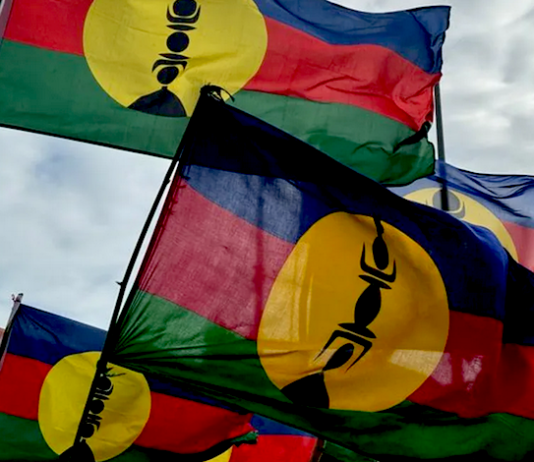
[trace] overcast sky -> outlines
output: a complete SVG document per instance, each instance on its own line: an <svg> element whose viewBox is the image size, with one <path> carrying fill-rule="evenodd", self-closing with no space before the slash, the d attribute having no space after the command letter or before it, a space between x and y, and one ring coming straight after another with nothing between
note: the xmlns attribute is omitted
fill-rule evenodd
<svg viewBox="0 0 534 462"><path fill-rule="evenodd" d="M168 165L166 160L0 128L0 327L6 323L12 304L10 299L11 293L24 292L24 303L101 327L107 327L118 289L115 282L121 279L149 208ZM534 174L534 49L531 44L534 33L534 0L455 0L447 2L396 0L338 0L337 3L365 11L383 12L428 5L448 4L453 6L451 24L445 43L443 75L441 84L447 161L456 166L480 172Z"/></svg>

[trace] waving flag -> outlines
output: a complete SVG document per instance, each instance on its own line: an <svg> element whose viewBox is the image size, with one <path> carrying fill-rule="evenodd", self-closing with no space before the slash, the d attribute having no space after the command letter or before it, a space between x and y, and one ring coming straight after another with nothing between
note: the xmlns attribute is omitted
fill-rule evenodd
<svg viewBox="0 0 534 462"><path fill-rule="evenodd" d="M260 416L253 416L251 423L258 433L257 444L243 445L232 448L229 462L314 462L318 443L316 438L309 434L283 425Z"/></svg>
<svg viewBox="0 0 534 462"><path fill-rule="evenodd" d="M523 175L500 175L476 173L456 168L440 161L435 175L417 181L407 186L392 188L394 192L411 200L442 209L441 196L442 184L448 191L449 213L458 218L479 226L483 226L493 231L501 243L517 261L534 271L534 177Z"/></svg>
<svg viewBox="0 0 534 462"><path fill-rule="evenodd" d="M113 362L140 372L153 373L199 393L244 408L385 461L399 457L427 459L477 454L478 460L519 459L534 451L534 368L534 274L512 260L491 232L469 225L441 211L406 200L290 136L237 109L208 98L199 103L187 149L183 155L183 176L175 179L153 240L119 325L120 336L114 347Z"/></svg>
<svg viewBox="0 0 534 462"><path fill-rule="evenodd" d="M56 460L73 442L105 335L104 331L21 304L11 326L8 346L0 373L0 460L11 461ZM209 459L230 447L232 443L249 439L246 435L251 431L250 415L240 414L204 403L188 400L189 396L176 387L111 364L108 374L113 385L101 392L102 409L96 409L87 441L97 461L107 460L161 462L175 460L179 453L180 460L196 462Z"/></svg>
<svg viewBox="0 0 534 462"><path fill-rule="evenodd" d="M425 137L433 108L433 88L439 80L442 63L442 47L449 18L449 7L435 7L381 14L357 12L320 0L213 0L61 0L14 0L0 50L0 125L51 134L165 157L173 156L203 84L216 84L235 96L237 105L314 145L348 165L380 181L402 185L433 171L433 149Z"/></svg>

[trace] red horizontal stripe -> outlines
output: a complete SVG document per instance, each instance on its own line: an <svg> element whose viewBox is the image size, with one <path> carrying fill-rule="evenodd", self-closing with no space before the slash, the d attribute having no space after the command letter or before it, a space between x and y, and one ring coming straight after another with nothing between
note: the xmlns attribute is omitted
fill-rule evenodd
<svg viewBox="0 0 534 462"><path fill-rule="evenodd" d="M57 51L79 55L83 55L83 28L86 15L93 0L15 0L5 33L5 38L24 44Z"/></svg>
<svg viewBox="0 0 534 462"><path fill-rule="evenodd" d="M249 423L252 415L242 415L223 409L204 404L153 392L151 396L152 402L150 417L142 433L135 442L136 445L179 453L193 453L205 451L220 442L243 435L253 430Z"/></svg>
<svg viewBox="0 0 534 462"><path fill-rule="evenodd" d="M259 71L245 87L246 89L302 98L320 102L334 102L357 106L383 115L400 122L417 131L426 120L431 121L433 112L433 88L440 78L440 74L429 74L394 52L386 48L374 45L331 45L293 28L266 17L268 32L268 48L267 53Z"/></svg>
<svg viewBox="0 0 534 462"><path fill-rule="evenodd" d="M517 251L519 263L533 271L534 271L534 229L532 228L525 227L513 222L501 221L509 233L513 241Z"/></svg>
<svg viewBox="0 0 534 462"><path fill-rule="evenodd" d="M511 344L502 344L503 324L494 319L457 312L451 312L450 323L450 332L443 358L430 378L408 400L457 414L462 417L473 418L493 413L508 413L534 419L534 347Z"/></svg>
<svg viewBox="0 0 534 462"><path fill-rule="evenodd" d="M42 385L46 377L52 366L33 359L18 356L7 353L0 374L0 413L3 413L32 420L38 420L38 412L40 393Z"/></svg>
<svg viewBox="0 0 534 462"><path fill-rule="evenodd" d="M189 309L219 325L250 339L255 340L264 305L276 276L292 249L293 245L267 233L208 200L188 186L180 189L177 204L173 206L173 214L179 216L180 220L167 220L165 232L150 256L140 282L140 289Z"/></svg>
<svg viewBox="0 0 534 462"><path fill-rule="evenodd" d="M273 462L277 461L304 462L310 462L317 442L316 438L310 437L287 435L260 435L256 445L251 445L243 444L233 449L230 462Z"/></svg>

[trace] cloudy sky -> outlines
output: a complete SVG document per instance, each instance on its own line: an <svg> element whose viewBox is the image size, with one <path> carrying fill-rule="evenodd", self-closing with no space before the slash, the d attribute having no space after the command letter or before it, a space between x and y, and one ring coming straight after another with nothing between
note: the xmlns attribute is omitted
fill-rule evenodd
<svg viewBox="0 0 534 462"><path fill-rule="evenodd" d="M166 160L0 128L0 326L4 326L12 306L11 293L25 292L24 303L101 327L107 327L118 289L115 282L121 279L147 213L168 165ZM443 78L441 84L447 160L454 165L479 172L534 174L534 49L531 44L534 28L534 0L456 0L444 2L405 0L336 0L340 4L366 11L382 12L428 5L448 4L453 6L451 24L444 49Z"/></svg>

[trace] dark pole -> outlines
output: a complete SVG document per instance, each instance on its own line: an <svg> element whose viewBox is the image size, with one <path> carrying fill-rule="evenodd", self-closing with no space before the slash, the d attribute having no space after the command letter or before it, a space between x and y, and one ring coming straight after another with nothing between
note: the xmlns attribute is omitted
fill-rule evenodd
<svg viewBox="0 0 534 462"><path fill-rule="evenodd" d="M82 443L84 439L83 432L85 422L89 414L91 402L97 390L99 378L105 376L114 332L120 312L126 289L146 237L165 191L173 176L173 173L179 164L192 133L194 122L194 113L190 120L187 128L181 140L178 148L171 162L147 217L133 252L123 278L122 282L119 283L120 288L100 358L97 364L96 370L78 428L74 443L75 446ZM208 91L202 91L200 97L199 104L203 97L210 97Z"/></svg>
<svg viewBox="0 0 534 462"><path fill-rule="evenodd" d="M441 180L441 209L445 211L450 211L449 205L448 190L446 182L446 175L444 166L445 160L445 148L444 143L443 122L441 106L441 98L440 87L439 83L435 87L435 102L436 124L437 135L438 153L438 159L440 162L438 169L439 170L438 175Z"/></svg>
<svg viewBox="0 0 534 462"><path fill-rule="evenodd" d="M7 349L9 337L11 333L13 322L22 302L23 294L22 292L17 295L12 295L12 299L13 303L11 312L3 334L0 344L0 369L4 359L5 353Z"/></svg>
<svg viewBox="0 0 534 462"><path fill-rule="evenodd" d="M322 458L322 451L325 445L325 441L322 439L318 438L314 449L311 457L310 462L320 462Z"/></svg>

